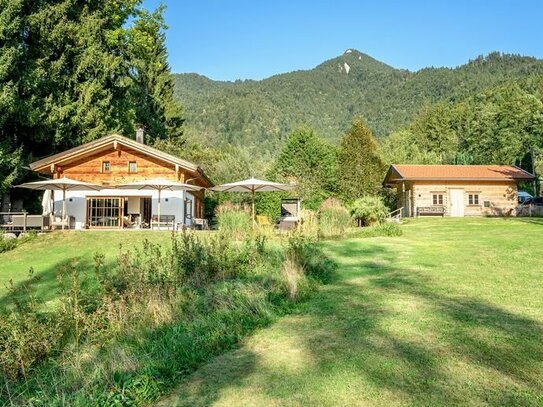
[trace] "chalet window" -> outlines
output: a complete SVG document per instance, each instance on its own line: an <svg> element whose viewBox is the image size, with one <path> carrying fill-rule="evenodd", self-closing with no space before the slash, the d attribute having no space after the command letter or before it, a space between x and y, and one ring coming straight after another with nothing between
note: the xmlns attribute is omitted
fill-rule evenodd
<svg viewBox="0 0 543 407"><path fill-rule="evenodd" d="M432 198L433 205L443 205L443 194L439 193L441 194L433 194L433 200Z"/></svg>
<svg viewBox="0 0 543 407"><path fill-rule="evenodd" d="M108 161L103 161L102 164L102 172L105 173L109 173L111 169L110 162Z"/></svg>
<svg viewBox="0 0 543 407"><path fill-rule="evenodd" d="M479 194L477 193L471 193L469 194L468 195L468 204L471 205L479 205Z"/></svg>
<svg viewBox="0 0 543 407"><path fill-rule="evenodd" d="M135 161L130 161L129 164L129 173L137 173L137 162Z"/></svg>

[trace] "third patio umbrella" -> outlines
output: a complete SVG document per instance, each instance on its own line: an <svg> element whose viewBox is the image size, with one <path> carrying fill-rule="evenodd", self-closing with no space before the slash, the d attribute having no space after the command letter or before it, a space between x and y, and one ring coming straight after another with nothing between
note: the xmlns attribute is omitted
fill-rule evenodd
<svg viewBox="0 0 543 407"><path fill-rule="evenodd" d="M296 185L285 184L252 178L245 180L221 185L211 188L211 190L221 192L250 192L252 195L252 218L254 223L255 217L255 192L281 192L290 191L296 188Z"/></svg>

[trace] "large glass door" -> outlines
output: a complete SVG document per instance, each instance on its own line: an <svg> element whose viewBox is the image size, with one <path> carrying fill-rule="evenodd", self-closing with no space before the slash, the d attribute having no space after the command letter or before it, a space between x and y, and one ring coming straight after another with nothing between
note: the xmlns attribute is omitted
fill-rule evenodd
<svg viewBox="0 0 543 407"><path fill-rule="evenodd" d="M87 225L91 228L113 228L122 226L122 221L124 198L116 197L89 197L87 200Z"/></svg>

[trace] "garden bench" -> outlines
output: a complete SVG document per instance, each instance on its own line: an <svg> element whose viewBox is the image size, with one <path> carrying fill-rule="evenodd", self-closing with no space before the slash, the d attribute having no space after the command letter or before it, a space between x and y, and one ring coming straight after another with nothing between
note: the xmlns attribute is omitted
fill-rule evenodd
<svg viewBox="0 0 543 407"><path fill-rule="evenodd" d="M428 207L417 207L417 216L442 216L442 218L445 214L445 207L443 206L432 206Z"/></svg>

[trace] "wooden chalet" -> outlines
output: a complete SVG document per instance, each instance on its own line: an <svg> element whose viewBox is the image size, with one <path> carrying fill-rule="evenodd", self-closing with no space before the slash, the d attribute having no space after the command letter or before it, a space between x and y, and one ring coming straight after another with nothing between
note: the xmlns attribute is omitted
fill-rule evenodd
<svg viewBox="0 0 543 407"><path fill-rule="evenodd" d="M70 226L76 229L99 228L148 227L157 212L158 191L146 190L115 189L116 185L157 178L172 180L208 188L214 186L202 169L194 164L144 144L142 132L136 136L138 141L116 134L110 135L34 162L29 167L34 171L52 178L64 177L100 185L105 189L98 191L67 191L67 213L71 219ZM161 200L161 218L165 217L176 225L190 225L197 219L204 217L204 192L172 191L162 191ZM54 190L51 197L54 202L53 212L58 217L62 204L62 194Z"/></svg>
<svg viewBox="0 0 543 407"><path fill-rule="evenodd" d="M515 215L518 201L517 195L519 182L530 182L534 180L533 175L515 166L505 165L405 165L395 164L390 167L383 182L384 186L396 189L398 208L402 208L402 216L410 217L424 215L437 215L458 217L469 216L508 216Z"/></svg>

